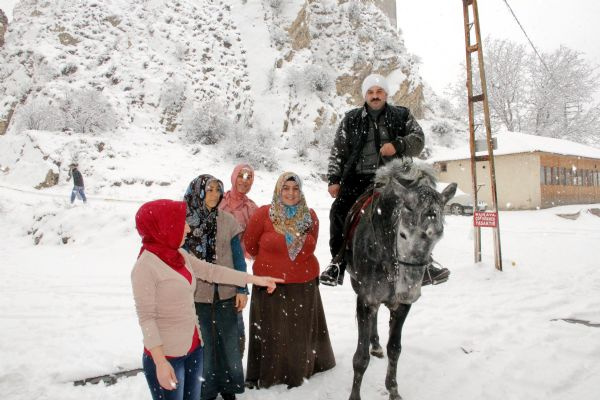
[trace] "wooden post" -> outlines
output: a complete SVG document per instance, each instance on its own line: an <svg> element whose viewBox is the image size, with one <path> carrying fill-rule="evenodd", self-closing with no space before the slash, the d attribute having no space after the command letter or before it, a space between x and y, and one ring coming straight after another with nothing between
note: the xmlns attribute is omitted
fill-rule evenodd
<svg viewBox="0 0 600 400"><path fill-rule="evenodd" d="M490 175L490 184L493 212L498 213L497 197L493 148L491 133L491 124L489 114L489 105L487 93L487 85L485 77L483 54L478 13L477 0L462 0L463 4L466 58L468 103L471 162L472 188L474 203L474 214L477 210L478 196L478 183L476 165L475 132L474 103L479 102L483 103L484 124L486 132L487 150ZM493 228L494 242L495 268L502 271L502 262L500 241L499 218L497 218L497 225ZM473 95L473 73L471 56L476 52L478 57L479 76L482 90L481 94ZM475 262L481 262L481 232L479 226L475 226L474 249ZM475 43L471 43L471 31L473 27L475 32ZM470 16L474 19L472 23Z"/></svg>

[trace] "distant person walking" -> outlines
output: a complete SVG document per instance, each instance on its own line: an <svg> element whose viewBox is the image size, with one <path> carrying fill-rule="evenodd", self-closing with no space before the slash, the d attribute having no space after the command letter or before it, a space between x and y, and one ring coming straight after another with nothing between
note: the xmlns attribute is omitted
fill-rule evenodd
<svg viewBox="0 0 600 400"><path fill-rule="evenodd" d="M74 185L71 194L71 198L70 203L73 204L76 197L80 198L86 204L87 200L84 190L84 183L82 175L78 169L78 164L74 163L69 165L69 172L67 180L69 182L72 176Z"/></svg>

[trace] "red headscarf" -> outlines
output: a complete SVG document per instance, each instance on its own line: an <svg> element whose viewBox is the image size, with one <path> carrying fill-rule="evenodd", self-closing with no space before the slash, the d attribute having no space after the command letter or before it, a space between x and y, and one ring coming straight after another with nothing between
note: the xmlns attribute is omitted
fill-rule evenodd
<svg viewBox="0 0 600 400"><path fill-rule="evenodd" d="M181 244L184 232L186 215L186 203L182 201L162 200L156 200L143 204L136 214L136 228L142 239L142 245L138 257L146 250L156 255L164 262L176 270L185 269L185 262L183 257L178 250Z"/></svg>
<svg viewBox="0 0 600 400"><path fill-rule="evenodd" d="M234 169L231 178L232 187L224 196L219 206L219 209L226 211L234 215L235 218L244 231L251 216L258 208L255 202L248 198L246 194L243 194L238 191L236 185L236 180L241 170L250 170L254 176L254 170L249 164L239 164ZM254 177L252 177L251 185L252 185Z"/></svg>

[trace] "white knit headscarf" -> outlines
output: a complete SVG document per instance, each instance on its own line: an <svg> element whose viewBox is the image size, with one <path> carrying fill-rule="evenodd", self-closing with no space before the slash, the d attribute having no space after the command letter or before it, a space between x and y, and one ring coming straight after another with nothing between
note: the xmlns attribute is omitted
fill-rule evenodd
<svg viewBox="0 0 600 400"><path fill-rule="evenodd" d="M363 82L361 87L363 98L367 99L366 98L366 94L369 89L374 86L378 86L382 88L389 95L389 86L387 80L382 75L376 74L371 74L365 78Z"/></svg>

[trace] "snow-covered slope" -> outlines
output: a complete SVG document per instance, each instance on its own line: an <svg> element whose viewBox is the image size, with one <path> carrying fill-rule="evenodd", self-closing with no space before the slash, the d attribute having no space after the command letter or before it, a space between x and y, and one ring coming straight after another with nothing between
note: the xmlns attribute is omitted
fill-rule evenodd
<svg viewBox="0 0 600 400"><path fill-rule="evenodd" d="M231 18L228 5L222 1L143 1L137 0L85 1L63 0L52 2L24 0L17 4L4 47L1 53L0 115L6 119L10 109L15 108L14 121L18 122L21 110L36 99L62 107L65 99L83 91L93 91L110 105L116 115L117 126L126 127L134 126L152 131L174 131L182 121L182 114L188 109L201 108L207 104L216 105L234 121L251 121L253 109L244 51L239 34ZM14 122L10 127L18 128Z"/></svg>

